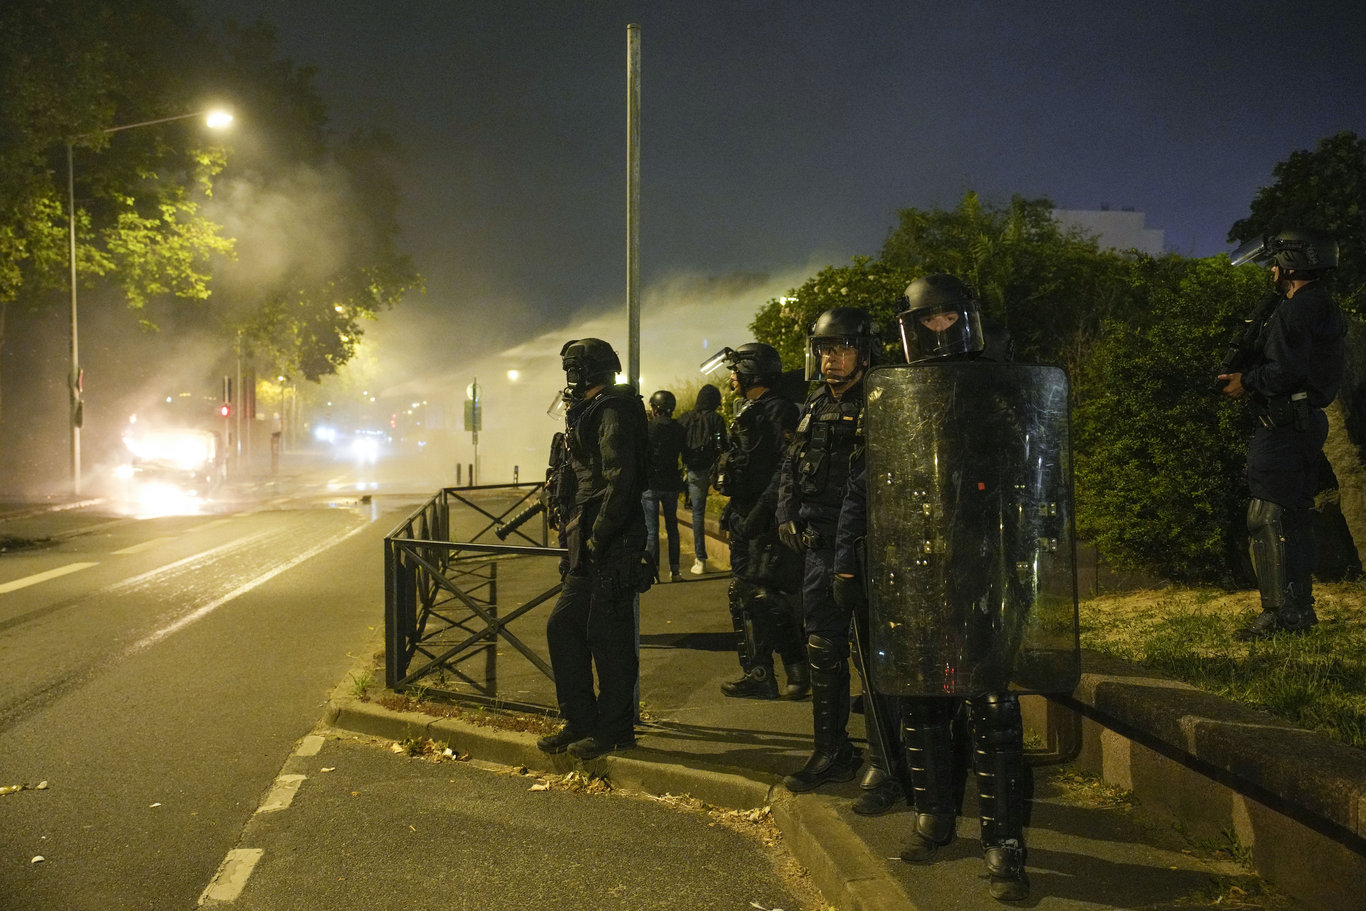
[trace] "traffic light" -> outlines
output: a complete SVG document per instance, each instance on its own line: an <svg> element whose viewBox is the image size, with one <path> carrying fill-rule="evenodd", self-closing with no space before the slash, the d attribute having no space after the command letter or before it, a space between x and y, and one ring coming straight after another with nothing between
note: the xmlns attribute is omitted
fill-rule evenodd
<svg viewBox="0 0 1366 911"><path fill-rule="evenodd" d="M226 403L221 404L219 410L220 416L227 419L231 413L231 404L224 402Z"/></svg>

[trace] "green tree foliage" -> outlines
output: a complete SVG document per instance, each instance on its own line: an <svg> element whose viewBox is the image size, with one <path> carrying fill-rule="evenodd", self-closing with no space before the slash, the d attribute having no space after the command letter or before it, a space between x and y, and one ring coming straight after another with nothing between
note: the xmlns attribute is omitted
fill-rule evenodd
<svg viewBox="0 0 1366 911"><path fill-rule="evenodd" d="M1249 266L1234 270L1224 258L1188 260L1173 258L1132 262L1128 277L1137 306L1107 322L1078 379L1074 421L1074 472L1078 532L1116 566L1188 583L1228 581L1246 498L1241 472L1250 425L1247 408L1216 393L1213 383L1226 341L1266 289L1265 273Z"/></svg>
<svg viewBox="0 0 1366 911"><path fill-rule="evenodd" d="M75 179L79 275L87 282L103 276L121 288L132 307L141 307L150 295L166 293L201 299L207 296L207 259L230 250L230 242L200 213L200 205L222 163L222 156L205 150L186 123L168 123L112 133L111 128L190 113L204 106L184 68L195 44L186 8L174 0L79 1L73 0L13 0L0 10L0 174L0 306L20 300L37 307L49 299L42 294L67 287L67 145L72 147Z"/></svg>
<svg viewBox="0 0 1366 911"><path fill-rule="evenodd" d="M1297 150L1273 168L1274 183L1260 189L1250 205L1250 215L1234 224L1229 233L1229 242L1240 243L1263 234L1289 228L1313 229L1328 232L1339 241L1341 265L1333 279L1334 290L1345 310L1366 316L1366 140L1348 131L1319 140L1314 150Z"/></svg>
<svg viewBox="0 0 1366 911"><path fill-rule="evenodd" d="M902 307L902 296L906 286L917 274L910 270L894 268L866 257L856 257L849 266L825 268L781 299L769 301L757 314L750 326L756 339L772 345L781 353L785 365L796 367L804 364L808 329L822 312L838 306L860 307L869 312L884 343L884 354L891 359L901 360L895 315Z"/></svg>
<svg viewBox="0 0 1366 911"><path fill-rule="evenodd" d="M902 209L897 224L882 247L882 263L920 275L943 271L961 278L977 292L987 313L1009 328L1020 359L1046 363L1059 363L1073 370L1081 362L1104 320L1133 306L1131 289L1125 280L1124 256L1099 249L1094 239L1074 230L1064 230L1053 218L1051 201L1016 197L1004 208L985 204L976 194L969 191L955 209Z"/></svg>

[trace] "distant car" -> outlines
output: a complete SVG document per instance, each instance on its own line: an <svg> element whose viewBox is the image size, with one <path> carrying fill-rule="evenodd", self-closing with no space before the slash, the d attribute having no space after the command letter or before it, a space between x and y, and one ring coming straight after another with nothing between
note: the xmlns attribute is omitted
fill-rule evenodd
<svg viewBox="0 0 1366 911"><path fill-rule="evenodd" d="M129 430L122 439L132 457L123 474L136 483L170 485L191 496L205 496L217 489L226 479L226 454L219 434L205 430L137 430Z"/></svg>

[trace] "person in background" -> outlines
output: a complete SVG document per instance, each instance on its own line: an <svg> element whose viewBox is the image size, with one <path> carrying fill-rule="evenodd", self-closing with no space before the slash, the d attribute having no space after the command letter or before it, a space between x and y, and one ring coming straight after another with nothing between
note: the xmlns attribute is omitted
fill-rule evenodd
<svg viewBox="0 0 1366 911"><path fill-rule="evenodd" d="M679 496L684 486L679 464L684 444L684 427L672 418L677 399L671 391L658 390L649 399L651 415L648 426L649 458L648 486L642 497L647 536L646 543L652 566L658 572L660 551L659 542L659 516L662 508L667 539L671 583L680 581L680 545L677 512Z"/></svg>
<svg viewBox="0 0 1366 911"><path fill-rule="evenodd" d="M728 443L726 422L717 412L721 399L720 391L713 385L705 383L698 392L693 410L684 415L681 422L685 435L685 444L682 457L686 470L687 498L692 514L692 528L695 558L690 571L694 576L707 573L706 512L708 494L720 455L726 451Z"/></svg>

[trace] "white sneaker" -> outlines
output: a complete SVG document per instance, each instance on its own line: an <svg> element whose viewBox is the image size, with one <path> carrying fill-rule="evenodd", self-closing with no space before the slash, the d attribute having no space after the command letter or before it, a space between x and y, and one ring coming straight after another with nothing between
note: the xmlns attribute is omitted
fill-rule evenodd
<svg viewBox="0 0 1366 911"><path fill-rule="evenodd" d="M690 571L693 575L700 575L706 573L707 570L705 561L700 559L695 559Z"/></svg>

